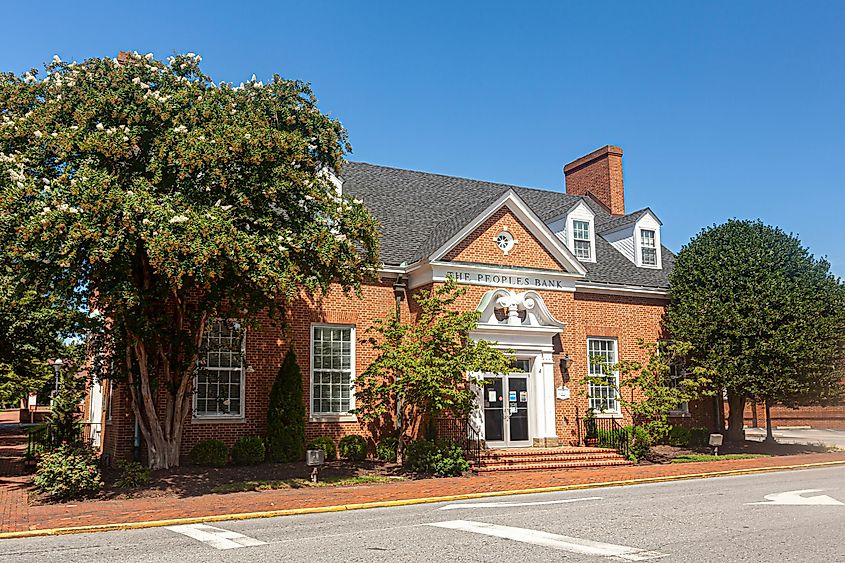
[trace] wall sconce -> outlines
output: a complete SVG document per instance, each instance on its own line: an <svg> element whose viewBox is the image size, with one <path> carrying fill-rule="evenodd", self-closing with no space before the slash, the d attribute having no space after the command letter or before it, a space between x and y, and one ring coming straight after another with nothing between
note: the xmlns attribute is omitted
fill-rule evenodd
<svg viewBox="0 0 845 563"><path fill-rule="evenodd" d="M573 360L567 353L560 361L560 367L564 383L569 382L569 369L573 362Z"/></svg>

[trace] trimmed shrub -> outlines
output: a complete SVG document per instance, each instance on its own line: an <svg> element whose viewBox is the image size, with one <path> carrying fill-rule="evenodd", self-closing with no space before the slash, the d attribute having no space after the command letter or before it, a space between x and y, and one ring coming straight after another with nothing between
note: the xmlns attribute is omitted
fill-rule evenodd
<svg viewBox="0 0 845 563"><path fill-rule="evenodd" d="M651 451L652 443L651 438L647 430L640 426L633 427L633 437L631 445L631 454L638 460L645 459Z"/></svg>
<svg viewBox="0 0 845 563"><path fill-rule="evenodd" d="M669 431L668 440L669 445L676 447L686 447L691 445L691 429L684 426L672 426Z"/></svg>
<svg viewBox="0 0 845 563"><path fill-rule="evenodd" d="M192 449L189 455L191 462L196 465L205 466L224 466L228 461L228 448L222 441L214 439L209 439L197 443Z"/></svg>
<svg viewBox="0 0 845 563"><path fill-rule="evenodd" d="M709 437L711 432L709 428L703 427L694 427L690 429L690 434L688 444L689 446L694 448L705 447L709 445Z"/></svg>
<svg viewBox="0 0 845 563"><path fill-rule="evenodd" d="M404 451L406 464L412 471L433 474L439 476L459 476L470 468L459 445L449 441L437 442L421 439L408 444Z"/></svg>
<svg viewBox="0 0 845 563"><path fill-rule="evenodd" d="M149 468L136 461L132 461L118 460L116 464L117 468L121 471L119 478L115 481L115 485L119 488L136 488L147 485L150 481L151 473Z"/></svg>
<svg viewBox="0 0 845 563"><path fill-rule="evenodd" d="M62 445L53 452L44 454L37 466L36 474L33 480L34 484L42 491L58 499L67 499L93 493L99 490L103 484L99 464L99 457L95 451L87 447L67 445Z"/></svg>
<svg viewBox="0 0 845 563"><path fill-rule="evenodd" d="M376 457L380 460L390 462L396 462L397 458L398 440L396 437L388 436L379 441L376 447Z"/></svg>
<svg viewBox="0 0 845 563"><path fill-rule="evenodd" d="M263 440L258 436L248 436L239 438L232 449L232 459L235 464L240 465L253 465L261 463L265 460L266 452Z"/></svg>
<svg viewBox="0 0 845 563"><path fill-rule="evenodd" d="M306 449L311 450L322 449L325 453L325 461L332 461L336 459L336 448L334 440L327 436L321 436L310 441L306 447Z"/></svg>
<svg viewBox="0 0 845 563"><path fill-rule="evenodd" d="M302 383L302 375L292 348L287 354L280 368L272 388L267 416L266 457L269 462L292 462L304 459L305 446L305 408Z"/></svg>
<svg viewBox="0 0 845 563"><path fill-rule="evenodd" d="M342 438L338 444L338 451L341 457L353 461L365 460L367 453L367 442L363 437L356 435L349 435Z"/></svg>

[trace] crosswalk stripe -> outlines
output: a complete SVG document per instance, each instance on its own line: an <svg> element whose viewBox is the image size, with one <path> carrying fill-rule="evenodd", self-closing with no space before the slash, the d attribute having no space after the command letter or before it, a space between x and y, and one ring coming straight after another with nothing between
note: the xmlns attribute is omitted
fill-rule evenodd
<svg viewBox="0 0 845 563"><path fill-rule="evenodd" d="M581 497L583 498L565 499L549 501L529 502L495 502L473 503L466 503L450 504L439 508L438 510L451 510L471 508L487 508L510 507L522 507L533 506L552 505L572 503L584 501L598 500L602 500L602 497Z"/></svg>
<svg viewBox="0 0 845 563"><path fill-rule="evenodd" d="M166 527L172 531L190 537L217 549L222 550L253 546L264 545L265 542L252 538L236 532L203 524L190 524Z"/></svg>
<svg viewBox="0 0 845 563"><path fill-rule="evenodd" d="M480 522L463 520L455 520L428 524L435 527L469 532L502 538L520 542L532 544L573 553L617 558L629 561L644 561L668 556L667 554L625 546L604 543L528 529L497 525Z"/></svg>

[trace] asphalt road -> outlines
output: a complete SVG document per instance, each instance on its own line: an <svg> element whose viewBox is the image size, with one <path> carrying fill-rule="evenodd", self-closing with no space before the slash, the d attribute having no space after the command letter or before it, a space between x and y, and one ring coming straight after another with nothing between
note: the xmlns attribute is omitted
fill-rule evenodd
<svg viewBox="0 0 845 563"><path fill-rule="evenodd" d="M0 541L0 561L16 562L175 561L186 563L212 561L427 561L616 561L741 562L837 562L845 560L845 467L839 467L588 490L501 497L446 503L215 523L202 526L151 529ZM781 495L793 491L806 491L799 494Z"/></svg>

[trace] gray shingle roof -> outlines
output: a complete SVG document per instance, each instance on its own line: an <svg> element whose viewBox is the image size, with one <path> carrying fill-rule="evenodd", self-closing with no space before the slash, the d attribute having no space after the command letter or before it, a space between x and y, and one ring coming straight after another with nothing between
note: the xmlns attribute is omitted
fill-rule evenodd
<svg viewBox="0 0 845 563"><path fill-rule="evenodd" d="M606 233L611 232L632 224L639 220L644 215L649 212L653 213L649 208L645 208L622 216L612 216L600 222L596 221L596 230L600 233Z"/></svg>
<svg viewBox="0 0 845 563"><path fill-rule="evenodd" d="M428 256L504 193L512 189L545 223L561 216L582 198L596 215L597 230L606 230L605 225L616 220L637 221L631 214L621 217L612 217L599 205L589 199L553 191L482 181L355 162L347 162L340 173L344 192L362 200L381 226L381 261L388 265L409 264ZM662 256L663 270L638 268L598 234L596 240L596 263L582 263L587 271L586 281L601 283L658 287L668 287L668 274L674 262L674 255L664 247Z"/></svg>

